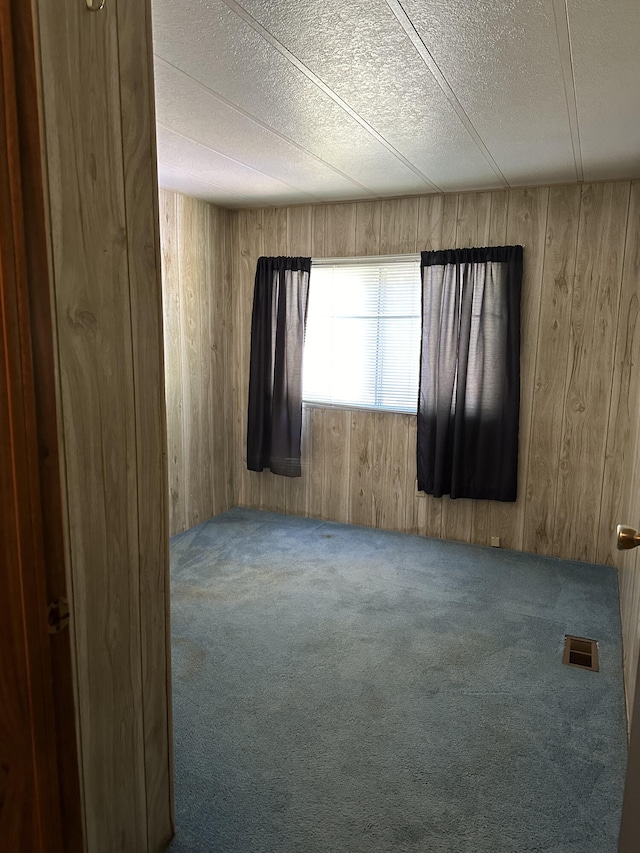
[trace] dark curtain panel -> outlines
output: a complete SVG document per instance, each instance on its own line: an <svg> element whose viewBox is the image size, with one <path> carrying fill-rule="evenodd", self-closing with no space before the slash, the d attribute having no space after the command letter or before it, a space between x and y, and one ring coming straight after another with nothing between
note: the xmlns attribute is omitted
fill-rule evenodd
<svg viewBox="0 0 640 853"><path fill-rule="evenodd" d="M450 497L512 501L516 500L520 381L520 306L523 250L522 245L427 252L421 254L422 283L422 342L417 430L417 457L418 489L438 497L449 493Z"/></svg>
<svg viewBox="0 0 640 853"><path fill-rule="evenodd" d="M252 319L247 442L247 468L258 472L268 467L273 473L297 478L302 474L300 461L302 410L302 360L311 262L311 258L260 257L257 264Z"/></svg>

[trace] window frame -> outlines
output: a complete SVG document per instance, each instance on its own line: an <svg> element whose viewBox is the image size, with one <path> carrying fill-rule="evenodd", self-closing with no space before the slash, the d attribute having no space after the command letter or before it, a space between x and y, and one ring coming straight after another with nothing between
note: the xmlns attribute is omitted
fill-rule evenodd
<svg viewBox="0 0 640 853"><path fill-rule="evenodd" d="M421 253L413 253L358 256L321 257L312 257L311 266L310 289L312 285L314 268L322 267L357 266L373 266L390 265L396 263L415 263L417 267L417 276L418 286L421 292L422 287L421 276ZM352 411L372 412L373 413L417 417L418 401L416 394L415 410L398 409L344 402L330 402L305 398L303 386L302 406L308 408L321 408ZM376 362L376 398L378 394L379 378L378 373L378 366ZM377 317L378 338L380 322L380 313ZM420 294L420 306L419 315L421 318L421 298ZM419 362L416 370L419 374Z"/></svg>

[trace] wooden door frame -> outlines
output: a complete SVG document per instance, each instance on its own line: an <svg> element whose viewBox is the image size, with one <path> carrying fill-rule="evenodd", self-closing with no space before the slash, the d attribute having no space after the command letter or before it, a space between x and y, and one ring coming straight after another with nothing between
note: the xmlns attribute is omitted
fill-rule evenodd
<svg viewBox="0 0 640 853"><path fill-rule="evenodd" d="M48 628L48 602L67 595L63 506L61 498L51 286L39 113L39 94L33 8L30 1L0 0L0 195L0 339L5 375L2 391L7 403L0 415L0 427L9 452L1 454L3 523L6 527L7 586L16 600L2 603L15 614L15 625L3 633L3 659L14 661L28 697L23 726L30 726L32 789L36 802L24 802L24 813L37 824L38 852L80 853L84 848L76 728L70 630L50 635Z"/></svg>

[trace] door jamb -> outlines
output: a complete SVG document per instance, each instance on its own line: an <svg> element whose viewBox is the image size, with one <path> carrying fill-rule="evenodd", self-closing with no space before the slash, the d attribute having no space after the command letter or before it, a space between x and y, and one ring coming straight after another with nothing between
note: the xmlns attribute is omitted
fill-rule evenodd
<svg viewBox="0 0 640 853"><path fill-rule="evenodd" d="M35 686L34 690L47 703L40 708L41 722L48 728L46 760L41 780L47 787L46 796L58 798L59 818L51 810L45 819L59 821L65 853L81 853L84 847L70 630L50 635L47 628L47 603L67 595L66 556L57 415L57 385L48 235L40 121L40 103L34 10L31 0L19 3L0 0L0 41L6 110L2 118L5 142L0 148L9 182L11 205L9 214L13 237L12 277L2 277L3 296L13 305L16 334L7 344L6 358L13 362L19 381L10 391L14 405L14 426L23 429L23 463L28 471L28 482L17 484L23 496L17 520L30 545L24 564L29 589L36 594L24 598L24 615ZM42 758L35 755L37 767Z"/></svg>

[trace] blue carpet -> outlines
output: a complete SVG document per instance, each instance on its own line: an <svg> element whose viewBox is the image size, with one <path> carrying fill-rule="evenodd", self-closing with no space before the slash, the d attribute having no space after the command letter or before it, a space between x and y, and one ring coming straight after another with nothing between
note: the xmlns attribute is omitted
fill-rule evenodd
<svg viewBox="0 0 640 853"><path fill-rule="evenodd" d="M172 622L177 834L170 853L528 853L615 853L619 825L626 754L626 728L622 681L620 624L615 570L609 568L237 508L172 539ZM561 662L565 632L599 640L600 674L565 666Z"/></svg>

